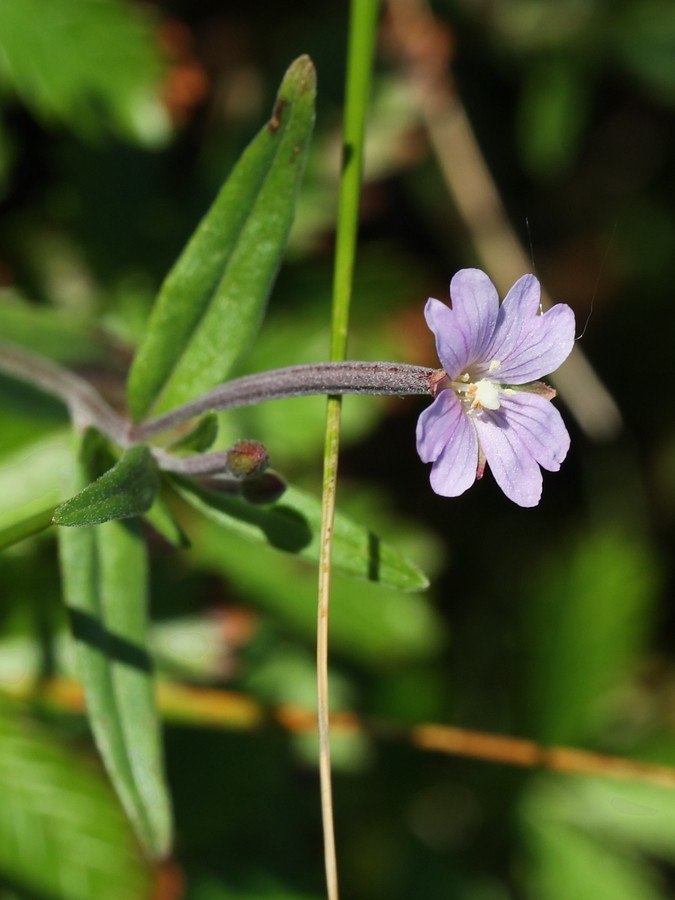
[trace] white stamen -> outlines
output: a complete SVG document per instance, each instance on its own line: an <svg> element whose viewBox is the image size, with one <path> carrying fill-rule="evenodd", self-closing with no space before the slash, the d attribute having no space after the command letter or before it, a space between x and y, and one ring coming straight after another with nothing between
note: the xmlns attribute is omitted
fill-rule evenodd
<svg viewBox="0 0 675 900"><path fill-rule="evenodd" d="M497 359L493 359L489 364L488 369L489 372L493 372L500 367L501 363L501 361Z"/></svg>
<svg viewBox="0 0 675 900"><path fill-rule="evenodd" d="M483 408L495 410L500 408L499 393L499 388L495 383L485 379L475 382L475 392L472 407L477 408Z"/></svg>

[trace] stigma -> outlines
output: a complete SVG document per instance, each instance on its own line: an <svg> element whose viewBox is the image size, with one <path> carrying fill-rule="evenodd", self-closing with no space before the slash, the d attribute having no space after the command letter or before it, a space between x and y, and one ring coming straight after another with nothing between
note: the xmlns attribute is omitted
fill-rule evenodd
<svg viewBox="0 0 675 900"><path fill-rule="evenodd" d="M472 382L470 372L464 372L457 380L449 382L448 386L453 389L469 414L478 413L484 409L495 410L499 409L501 405L499 394L503 387L498 383L485 378Z"/></svg>

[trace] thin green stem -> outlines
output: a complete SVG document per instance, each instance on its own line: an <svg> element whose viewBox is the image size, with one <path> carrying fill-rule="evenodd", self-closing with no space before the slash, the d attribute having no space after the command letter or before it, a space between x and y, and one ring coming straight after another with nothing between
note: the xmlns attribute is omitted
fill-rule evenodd
<svg viewBox="0 0 675 900"><path fill-rule="evenodd" d="M346 100L343 131L342 160L333 287L331 348L331 361L345 360L346 355L348 328L359 218L360 194L363 170L366 113L369 100L375 43L378 6L378 0L351 0L347 71Z"/></svg>
<svg viewBox="0 0 675 900"><path fill-rule="evenodd" d="M333 290L331 346L331 361L345 360L359 215L359 204L362 175L366 111L369 99L376 35L378 0L351 0L347 64L346 97L343 137L343 155L338 212ZM338 900L338 881L335 845L331 774L328 689L328 641L333 527L338 463L341 406L340 397L328 397L324 458L321 540L319 567L317 629L317 674L318 722L322 818L324 833L324 852L328 900Z"/></svg>

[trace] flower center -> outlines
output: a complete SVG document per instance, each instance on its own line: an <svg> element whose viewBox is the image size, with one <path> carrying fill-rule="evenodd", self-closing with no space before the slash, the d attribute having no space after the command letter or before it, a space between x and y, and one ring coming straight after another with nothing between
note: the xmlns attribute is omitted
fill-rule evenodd
<svg viewBox="0 0 675 900"><path fill-rule="evenodd" d="M500 407L499 394L498 386L494 383L485 379L483 379L472 385L473 391L466 392L472 397L471 407L479 409L484 408L495 410Z"/></svg>
<svg viewBox="0 0 675 900"><path fill-rule="evenodd" d="M499 385L487 379L471 382L469 373L465 373L456 381L452 382L452 386L468 413L479 412L484 409L496 410L500 408L499 391Z"/></svg>

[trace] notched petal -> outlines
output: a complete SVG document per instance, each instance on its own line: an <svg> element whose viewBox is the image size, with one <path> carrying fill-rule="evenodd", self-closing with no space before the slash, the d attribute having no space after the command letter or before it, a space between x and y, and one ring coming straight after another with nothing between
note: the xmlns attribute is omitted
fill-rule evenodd
<svg viewBox="0 0 675 900"><path fill-rule="evenodd" d="M458 271L451 280L450 289L452 308L455 316L468 340L468 363L482 358L487 352L493 340L499 309L499 297L495 287L487 275L479 269L469 268Z"/></svg>
<svg viewBox="0 0 675 900"><path fill-rule="evenodd" d="M508 418L502 408L496 413L487 413L477 419L476 424L481 445L486 457L488 465L498 485L507 497L521 507L529 508L538 505L542 491L542 477L539 465L523 442L518 429L511 427Z"/></svg>
<svg viewBox="0 0 675 900"><path fill-rule="evenodd" d="M433 462L441 453L447 442L452 440L455 432L464 414L459 401L453 392L449 390L444 390L436 398L431 405L422 412L419 417L416 430L417 450L423 462Z"/></svg>
<svg viewBox="0 0 675 900"><path fill-rule="evenodd" d="M557 304L545 313L531 318L523 323L520 333L507 353L502 352L499 369L495 372L502 382L516 385L531 382L556 370L564 361L572 350L574 342L575 322L574 314L570 307L564 304ZM495 355L500 354L497 348Z"/></svg>
<svg viewBox="0 0 675 900"><path fill-rule="evenodd" d="M431 486L436 493L443 496L457 496L467 490L476 479L479 449L475 429L454 393L445 389L419 417L417 428L417 449L422 461L433 463L430 475Z"/></svg>
<svg viewBox="0 0 675 900"><path fill-rule="evenodd" d="M424 311L427 324L435 337L437 353L443 367L447 374L452 378L456 377L467 367L470 342L470 336L466 334L454 313L447 305L434 298L429 298Z"/></svg>
<svg viewBox="0 0 675 900"><path fill-rule="evenodd" d="M540 311L541 293L540 282L532 275L523 275L511 288L500 306L493 340L486 357L486 362L496 359L502 361L507 360L520 341L524 331L530 328L531 324Z"/></svg>
<svg viewBox="0 0 675 900"><path fill-rule="evenodd" d="M433 490L441 496L452 497L461 495L475 482L477 475L479 452L478 437L471 421L463 412L451 438L433 464L430 476L430 482Z"/></svg>
<svg viewBox="0 0 675 900"><path fill-rule="evenodd" d="M505 313L507 317L514 317L522 319L539 314L541 301L541 286L539 280L532 274L527 274L520 277L509 290L501 305L501 312Z"/></svg>
<svg viewBox="0 0 675 900"><path fill-rule="evenodd" d="M502 410L512 431L516 432L522 444L535 461L548 471L558 471L568 452L570 445L570 437L560 413L549 401L538 395L525 392L520 392L514 395L503 397Z"/></svg>

